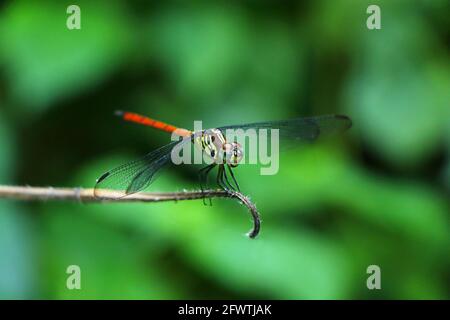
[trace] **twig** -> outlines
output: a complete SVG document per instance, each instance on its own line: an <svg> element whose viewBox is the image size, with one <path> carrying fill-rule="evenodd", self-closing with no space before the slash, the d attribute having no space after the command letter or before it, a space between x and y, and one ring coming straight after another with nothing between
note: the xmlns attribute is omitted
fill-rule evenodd
<svg viewBox="0 0 450 320"><path fill-rule="evenodd" d="M66 201L122 203L125 202L156 202L186 200L193 200L207 198L233 198L237 199L248 208L253 220L253 229L247 234L250 238L254 238L258 235L260 228L260 218L255 205L251 202L249 198L238 192L233 191L213 190L207 190L202 193L201 191L191 191L164 193L141 193L131 194L125 197L118 199L113 197L115 191L111 190L102 190L102 199L96 198L92 189L76 188L65 188L18 186L0 186L0 199L3 198L30 201L42 201L53 200ZM112 197L107 197L109 192Z"/></svg>

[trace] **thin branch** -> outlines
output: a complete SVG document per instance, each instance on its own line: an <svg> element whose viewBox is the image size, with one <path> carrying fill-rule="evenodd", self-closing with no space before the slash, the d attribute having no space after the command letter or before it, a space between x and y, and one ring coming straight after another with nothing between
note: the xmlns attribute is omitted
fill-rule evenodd
<svg viewBox="0 0 450 320"><path fill-rule="evenodd" d="M248 208L253 220L253 229L246 234L251 238L255 238L258 234L260 230L260 218L255 205L251 202L249 198L238 192L233 191L213 190L207 190L202 193L201 191L191 191L164 193L141 193L131 194L123 198L117 199L113 197L116 191L110 190L102 190L102 199L96 198L92 189L76 188L65 188L18 186L0 186L0 199L3 198L30 201L42 201L55 200L64 201L95 202L108 202L112 203L135 202L157 202L170 201L193 200L207 198L233 198L238 200Z"/></svg>

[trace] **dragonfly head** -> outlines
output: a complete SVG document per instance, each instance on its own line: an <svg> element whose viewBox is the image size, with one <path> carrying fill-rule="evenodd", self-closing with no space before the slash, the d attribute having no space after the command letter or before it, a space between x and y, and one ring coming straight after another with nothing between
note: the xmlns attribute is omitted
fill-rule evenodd
<svg viewBox="0 0 450 320"><path fill-rule="evenodd" d="M231 143L225 143L223 147L223 148L225 152L226 162L232 167L237 167L241 161L243 157L243 154L242 147L239 143L235 142Z"/></svg>

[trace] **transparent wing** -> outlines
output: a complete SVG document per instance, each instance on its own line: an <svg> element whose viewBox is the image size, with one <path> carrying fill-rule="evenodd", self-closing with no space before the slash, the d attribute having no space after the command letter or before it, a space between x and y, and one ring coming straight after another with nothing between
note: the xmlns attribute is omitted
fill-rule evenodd
<svg viewBox="0 0 450 320"><path fill-rule="evenodd" d="M95 197L103 199L119 199L127 195L141 191L148 187L154 180L156 173L163 167L171 161L171 152L174 147L191 141L190 136L180 141L174 141L162 147L151 152L142 158L122 165L105 173L98 179L94 189L94 193Z"/></svg>
<svg viewBox="0 0 450 320"><path fill-rule="evenodd" d="M254 129L257 131L263 129L279 129L279 134L280 138L293 140L314 141L320 136L327 136L342 132L350 128L353 123L349 117L342 115L326 115L324 116L312 117L292 119L290 120L274 121L253 123L242 125L238 125L226 126L219 128L223 132L228 129Z"/></svg>

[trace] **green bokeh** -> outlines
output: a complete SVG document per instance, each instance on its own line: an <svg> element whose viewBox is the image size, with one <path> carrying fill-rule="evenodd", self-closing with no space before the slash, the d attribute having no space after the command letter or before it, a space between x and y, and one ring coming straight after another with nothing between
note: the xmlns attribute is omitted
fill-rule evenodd
<svg viewBox="0 0 450 320"><path fill-rule="evenodd" d="M378 1L382 14L382 30L368 30L366 25L368 1L341 0L293 2L282 5L275 1L220 2L183 5L179 2L80 1L82 30L66 29L66 7L74 2L14 1L0 8L0 184L92 187L100 173L169 142L167 134L121 122L112 115L115 109L129 109L191 129L194 120L203 120L206 127L333 113L348 114L355 124L348 134L311 146L300 146L281 155L279 174L262 177L257 166L241 166L235 170L243 191L255 202L262 216L262 234L254 241L244 236L252 224L245 207L230 199L214 199L212 208L197 200L150 204L21 203L0 199L0 298L101 299L215 299L219 298L330 299L449 299L449 290L450 94L450 63L448 57L448 5L446 1ZM169 167L150 188L154 191L175 191L197 188L196 166ZM382 290L368 290L366 268L374 263L382 269ZM82 273L82 290L67 290L67 267L71 264L79 265Z"/></svg>

